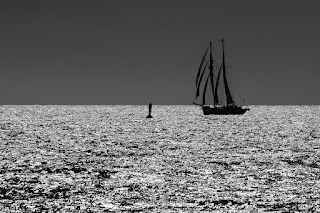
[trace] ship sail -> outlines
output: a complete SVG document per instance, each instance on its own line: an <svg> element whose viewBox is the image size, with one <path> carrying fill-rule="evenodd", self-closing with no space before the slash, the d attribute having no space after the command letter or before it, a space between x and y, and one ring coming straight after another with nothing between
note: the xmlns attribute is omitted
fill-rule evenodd
<svg viewBox="0 0 320 213"><path fill-rule="evenodd" d="M230 92L227 80L226 73L225 58L224 48L222 45L223 49L223 57L222 55L223 59L222 64L224 84L225 86L225 90L227 101L227 105L231 105L235 103L234 102ZM222 44L223 46L223 41Z"/></svg>
<svg viewBox="0 0 320 213"><path fill-rule="evenodd" d="M212 45L211 41L210 43L201 59L196 78L196 91L195 98L193 102L194 104L202 106L204 114L241 114L250 109L244 109L236 105L234 98L233 93L230 86L230 80L227 73L228 71L226 64L225 49L223 39L222 39Z"/></svg>
<svg viewBox="0 0 320 213"><path fill-rule="evenodd" d="M202 71L203 73L203 71L202 67L203 68L204 61L205 63L205 58L207 54L209 48L208 47L205 53L202 58L198 71L196 79L196 85L197 87L200 80L201 82L201 78L199 81L200 74Z"/></svg>
<svg viewBox="0 0 320 213"><path fill-rule="evenodd" d="M218 85L220 84L216 83L215 87L215 91L216 91L214 95L214 100L216 104L220 104L218 96ZM219 82L221 72L222 68L222 65L219 70L219 72L217 78L217 82Z"/></svg>

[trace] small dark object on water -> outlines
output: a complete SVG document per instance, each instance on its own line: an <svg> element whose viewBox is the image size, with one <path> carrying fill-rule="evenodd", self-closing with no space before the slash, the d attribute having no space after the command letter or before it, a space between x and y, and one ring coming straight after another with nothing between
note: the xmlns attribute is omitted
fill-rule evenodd
<svg viewBox="0 0 320 213"><path fill-rule="evenodd" d="M150 102L149 104L149 113L147 117L145 118L153 118L151 115L152 104Z"/></svg>

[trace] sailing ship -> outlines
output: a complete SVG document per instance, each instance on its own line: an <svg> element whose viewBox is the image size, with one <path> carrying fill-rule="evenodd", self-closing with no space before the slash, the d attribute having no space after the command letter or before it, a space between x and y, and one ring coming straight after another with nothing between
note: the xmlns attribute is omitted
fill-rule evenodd
<svg viewBox="0 0 320 213"><path fill-rule="evenodd" d="M215 115L243 114L250 109L248 109L236 104L236 101L228 71L230 67L227 63L225 49L224 45L224 41L225 40L221 39L214 43L214 46L211 41L209 45L206 50L203 56L197 73L196 80L196 94L193 103L202 107L204 115L217 114ZM215 50L213 53L213 45Z"/></svg>

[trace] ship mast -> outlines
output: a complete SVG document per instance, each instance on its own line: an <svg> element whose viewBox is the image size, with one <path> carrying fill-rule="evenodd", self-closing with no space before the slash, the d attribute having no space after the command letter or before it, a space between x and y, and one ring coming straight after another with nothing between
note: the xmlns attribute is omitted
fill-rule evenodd
<svg viewBox="0 0 320 213"><path fill-rule="evenodd" d="M210 75L212 90L213 98L215 93L214 89L214 85L213 70L213 66L212 51L212 42L210 42L210 63L209 65ZM214 107L216 103L215 104L215 99L214 102Z"/></svg>
<svg viewBox="0 0 320 213"><path fill-rule="evenodd" d="M222 44L222 62L223 74L223 78L224 82L225 90L227 101L227 106L235 104L234 103L233 98L232 98L228 84L226 74L225 56L224 46L223 39L221 40Z"/></svg>

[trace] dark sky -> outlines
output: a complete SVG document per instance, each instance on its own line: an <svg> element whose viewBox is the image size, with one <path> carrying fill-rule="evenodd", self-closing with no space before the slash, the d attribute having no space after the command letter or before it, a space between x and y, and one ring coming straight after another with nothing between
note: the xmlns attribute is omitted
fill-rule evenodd
<svg viewBox="0 0 320 213"><path fill-rule="evenodd" d="M205 0L160 0L156 1L144 0L110 0L64 1L56 0L49 1L1 0L0 8L0 104L148 104L150 101L155 104L192 104L195 91L195 78L202 55L209 42L219 38L224 38L232 66L232 71L238 90L249 105L277 105L288 104L299 105L320 104L320 24L319 1L271 0L265 1L227 0L223 1Z"/></svg>

